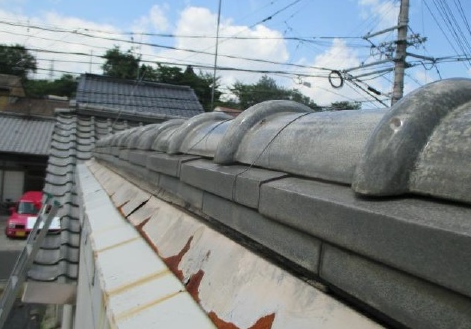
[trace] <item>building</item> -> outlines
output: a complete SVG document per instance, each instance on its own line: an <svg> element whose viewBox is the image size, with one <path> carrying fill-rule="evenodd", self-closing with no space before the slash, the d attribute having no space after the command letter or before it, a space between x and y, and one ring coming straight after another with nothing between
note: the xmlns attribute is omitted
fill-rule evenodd
<svg viewBox="0 0 471 329"><path fill-rule="evenodd" d="M34 294L34 283L25 290L25 297L40 297L64 306L63 328L376 328L468 328L471 321L471 287L469 260L471 249L471 184L469 130L471 114L471 80L453 79L430 84L408 95L388 111L355 111L313 112L307 107L288 101L270 101L255 105L235 118L223 113L205 113L186 119L177 119L144 127L139 126L98 139L93 149L85 149L94 159L74 163L69 170L54 169L57 175L68 173L65 179L48 178L48 187L73 216L61 234L62 246L72 239L75 249L62 248L66 256L57 261L48 253L42 253L43 267L37 266L29 275L44 283L52 272L57 277L46 294ZM59 139L57 150L71 149L80 132L96 131L92 118L84 123L64 114L64 129L77 132L76 137ZM71 290L65 296L59 286L64 282Z"/></svg>
<svg viewBox="0 0 471 329"><path fill-rule="evenodd" d="M44 186L51 139L54 128L55 122L53 118L30 116L26 117L14 114L0 113L0 201L5 202L17 200L26 190L42 190Z"/></svg>

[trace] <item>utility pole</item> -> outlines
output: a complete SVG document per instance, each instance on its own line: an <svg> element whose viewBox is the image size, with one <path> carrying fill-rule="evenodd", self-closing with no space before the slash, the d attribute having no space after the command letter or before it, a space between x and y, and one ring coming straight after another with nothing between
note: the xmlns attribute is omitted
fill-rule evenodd
<svg viewBox="0 0 471 329"><path fill-rule="evenodd" d="M406 52L408 44L407 35L408 30L409 14L409 0L401 0L400 10L398 22L398 35L396 45L396 49L394 75L394 81L391 102L392 107L398 100L402 98L403 94L404 84L404 76L406 65Z"/></svg>
<svg viewBox="0 0 471 329"><path fill-rule="evenodd" d="M219 37L220 20L221 12L221 4L222 0L219 0L218 11L217 23L216 34L216 38L215 51L214 62L213 79L211 93L211 100L210 111L214 111L214 101L216 84L216 80L217 62L218 55Z"/></svg>

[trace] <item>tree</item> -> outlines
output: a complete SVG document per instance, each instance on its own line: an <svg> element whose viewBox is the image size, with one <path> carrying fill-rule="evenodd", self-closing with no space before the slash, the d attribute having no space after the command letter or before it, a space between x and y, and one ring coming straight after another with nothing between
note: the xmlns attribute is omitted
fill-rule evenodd
<svg viewBox="0 0 471 329"><path fill-rule="evenodd" d="M65 96L71 98L75 96L76 91L78 83L77 78L70 74L64 74L62 77L53 81L45 80L29 80L25 81L24 86L27 95L31 97L41 97L46 95L50 95Z"/></svg>
<svg viewBox="0 0 471 329"><path fill-rule="evenodd" d="M260 78L258 82L254 84L244 84L238 81L233 86L230 90L238 98L239 109L244 110L258 103L268 100L293 100L308 106L315 110L319 110L319 108L314 101L312 101L309 97L302 94L297 89L288 89L278 86L275 80L265 75Z"/></svg>
<svg viewBox="0 0 471 329"><path fill-rule="evenodd" d="M361 103L359 102L337 101L339 102L333 102L331 103L331 107L330 109L334 111L345 110L357 110L361 109Z"/></svg>
<svg viewBox="0 0 471 329"><path fill-rule="evenodd" d="M102 66L103 74L117 78L130 79L137 79L139 78L143 80L164 83L189 86L193 89L205 111L211 111L211 88L213 81L211 75L200 72L196 74L190 65L183 71L178 67L167 66L157 63L157 67L145 64L141 64L141 60L140 56L134 56L131 49L125 52L121 51L119 47L115 46L114 48L107 51L103 57L107 60ZM221 94L216 88L215 99L217 102ZM217 78L215 83L217 84Z"/></svg>
<svg viewBox="0 0 471 329"><path fill-rule="evenodd" d="M13 75L21 77L23 81L28 80L28 74L36 72L37 68L37 63L35 57L29 53L29 51L24 47L20 45L16 44L11 46L5 45L0 45L0 73Z"/></svg>
<svg viewBox="0 0 471 329"><path fill-rule="evenodd" d="M146 65L141 65L141 73L144 80L170 84L190 86L194 91L203 107L206 111L211 111L211 98L213 78L211 74L202 72L196 74L192 66L187 66L184 71L178 67L166 66L158 63L156 68ZM217 89L218 85L218 77L216 80L215 99L217 102L221 94Z"/></svg>
<svg viewBox="0 0 471 329"><path fill-rule="evenodd" d="M103 74L113 77L125 79L135 79L138 77L138 73L140 61L140 57L133 56L132 49L127 50L126 52L122 52L118 46L114 46L114 48L107 50L104 56L103 56L106 60L102 66Z"/></svg>

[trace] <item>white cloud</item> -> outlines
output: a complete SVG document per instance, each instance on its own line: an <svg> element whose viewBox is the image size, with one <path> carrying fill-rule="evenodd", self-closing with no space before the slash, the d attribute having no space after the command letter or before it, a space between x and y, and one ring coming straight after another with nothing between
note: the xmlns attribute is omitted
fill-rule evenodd
<svg viewBox="0 0 471 329"><path fill-rule="evenodd" d="M358 3L360 7L361 11L361 15L363 19L372 21L370 22L375 24L372 26L377 30L392 27L397 25L399 8L395 3L391 1L371 0L359 0Z"/></svg>
<svg viewBox="0 0 471 329"><path fill-rule="evenodd" d="M283 62L288 60L289 56L285 41L282 38L282 34L278 31L270 29L263 25L259 25L252 28L240 25L234 25L231 20L222 18L220 24L220 37L218 45L218 67L229 67L244 70L268 70L279 69L278 65L240 59L241 57L248 58L262 59L268 62ZM193 53L177 50L160 52L159 56L177 61L202 65L213 66L216 40L217 15L206 8L198 7L187 7L181 13L174 32L177 35L192 35L205 36L211 38L176 38L175 47L182 49L191 49L200 53ZM261 75L232 71L218 71L218 76L222 77L221 82L226 85L232 85L237 79L246 83L252 83L257 81ZM249 40L236 38L255 38ZM224 56L229 54L231 57Z"/></svg>
<svg viewBox="0 0 471 329"><path fill-rule="evenodd" d="M110 37L110 33L101 33L96 30L116 33L120 30L108 24L99 24L74 17L64 16L54 12L47 12L35 17L28 17L18 14L13 15L10 11L0 10L0 19L11 23L11 25L0 25L0 38L4 44L19 44L25 46L38 59L38 69L35 78L51 78L50 68L57 71L51 77L56 78L67 72L90 72L90 67L93 73L101 73L101 65L104 61L97 56L103 55L107 49L111 49L115 44L119 45L119 42L100 39L100 37ZM51 53L51 51L70 53L82 53L87 55L58 54ZM48 26L52 30L34 28ZM86 33L93 37L85 37L79 33ZM66 30L71 32L56 32L57 29ZM85 56L92 53L96 57Z"/></svg>
<svg viewBox="0 0 471 329"><path fill-rule="evenodd" d="M166 12L168 11L168 5L153 5L148 14L143 16L136 20L132 29L136 32L147 32L151 31L156 32L166 32L169 28L169 22L166 16Z"/></svg>
<svg viewBox="0 0 471 329"><path fill-rule="evenodd" d="M310 73L314 76L320 76L322 77L302 78L299 82L311 84L308 86L301 84L294 84L291 86L298 89L304 94L310 97L319 105L323 106L327 106L336 101L355 100L364 97L364 95L360 95L349 87L345 82L343 87L336 89L332 87L329 81L326 77L331 71L321 71L317 69L312 69ZM334 39L330 48L323 53L315 57L311 62L311 66L319 68L323 68L339 71L360 65L360 60L357 51L348 47L344 41L339 39ZM335 84L340 81L334 81Z"/></svg>

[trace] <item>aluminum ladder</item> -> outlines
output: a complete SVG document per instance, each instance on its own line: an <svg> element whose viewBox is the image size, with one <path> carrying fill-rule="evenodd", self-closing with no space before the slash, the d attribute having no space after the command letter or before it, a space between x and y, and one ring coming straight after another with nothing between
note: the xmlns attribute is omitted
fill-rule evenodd
<svg viewBox="0 0 471 329"><path fill-rule="evenodd" d="M3 328L18 294L26 278L27 274L33 263L59 207L59 203L53 199L52 195L46 193L46 199L41 208L38 214L37 219L32 230L27 238L26 244L19 256L14 267L7 283L1 299L0 300L0 329L4 329Z"/></svg>

